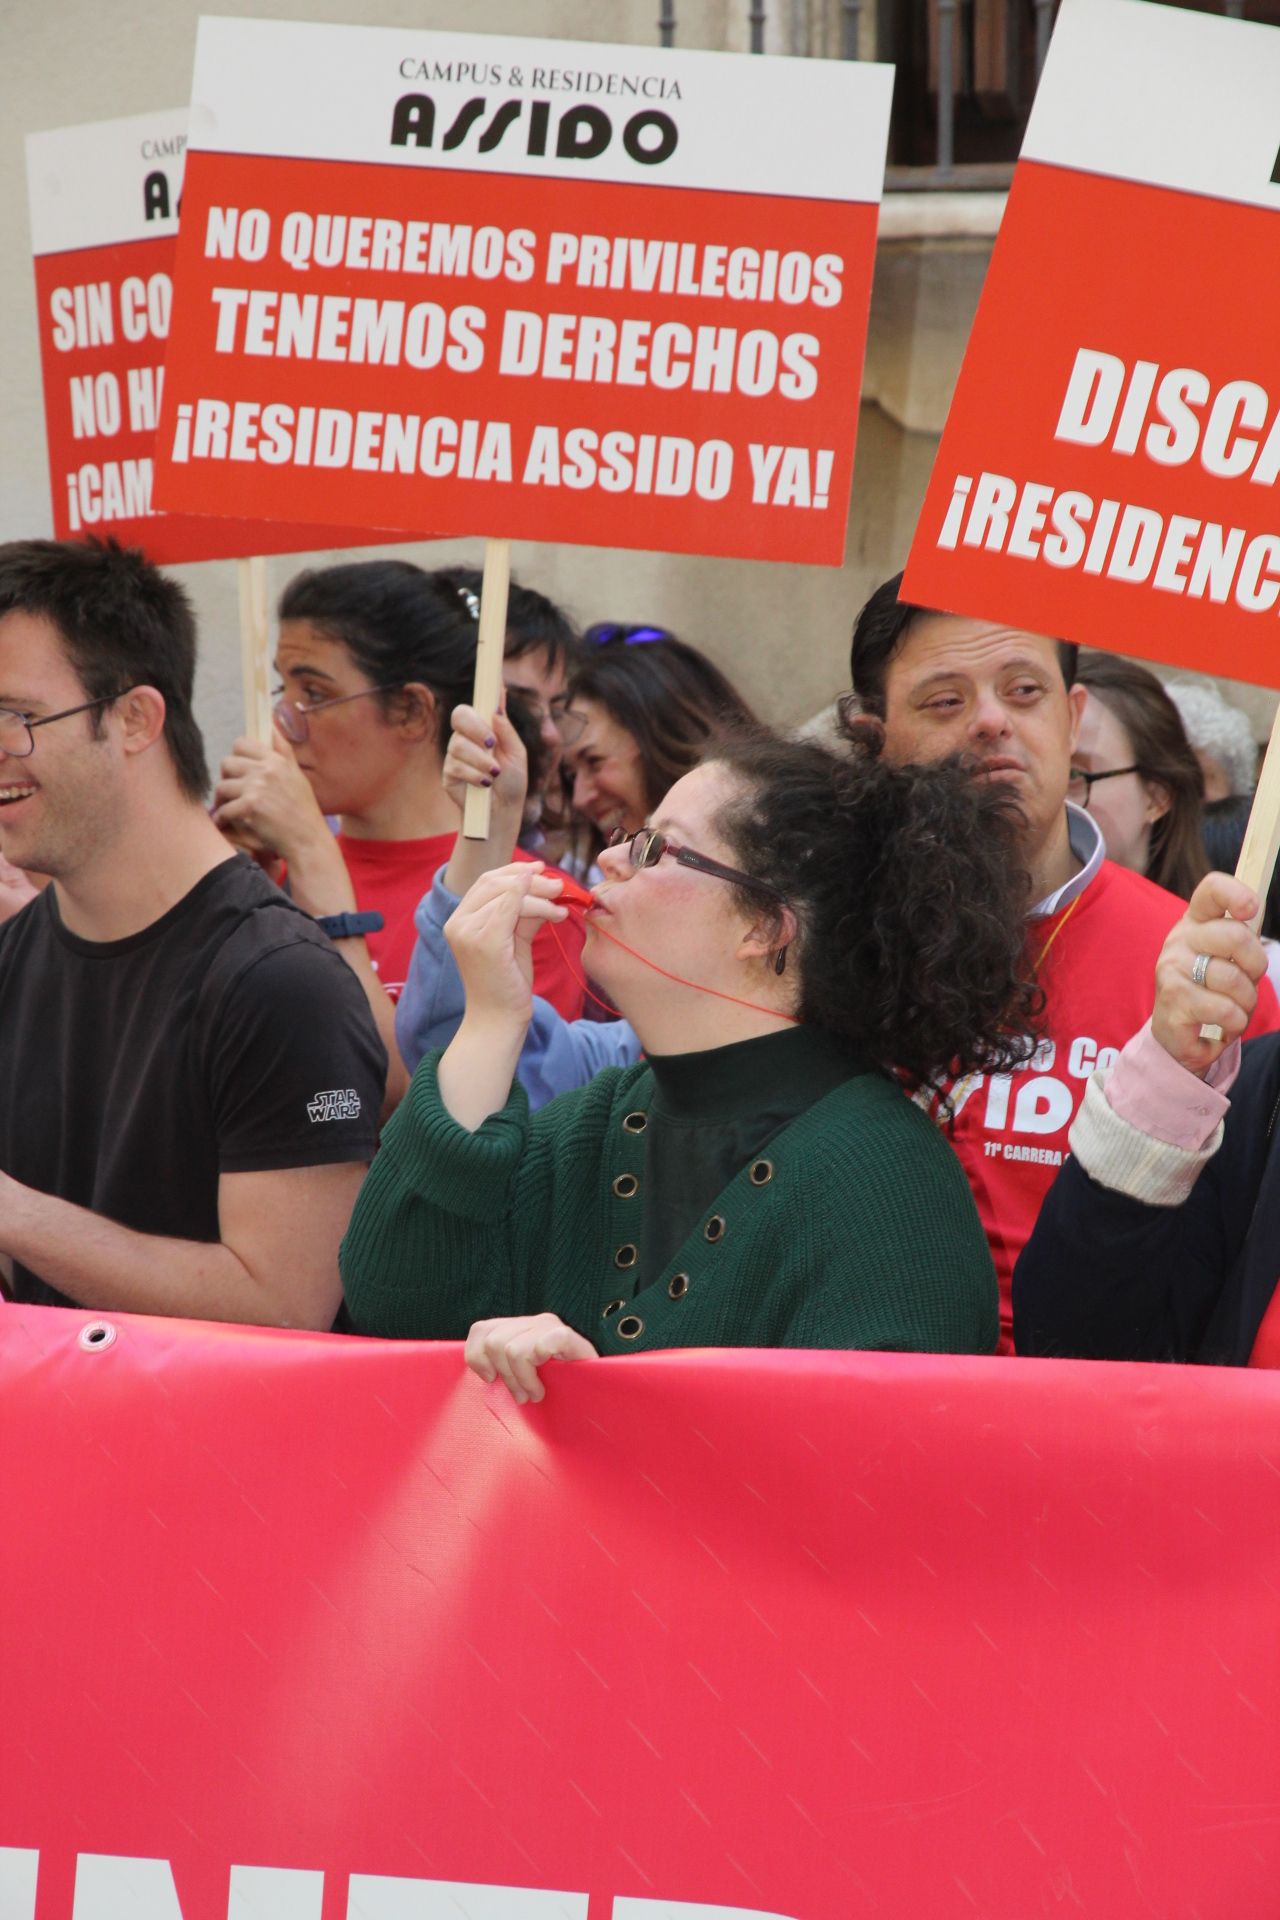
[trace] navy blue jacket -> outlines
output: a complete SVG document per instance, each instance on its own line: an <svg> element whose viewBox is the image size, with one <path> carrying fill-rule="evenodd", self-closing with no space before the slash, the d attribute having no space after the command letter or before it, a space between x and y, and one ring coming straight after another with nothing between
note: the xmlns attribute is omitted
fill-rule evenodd
<svg viewBox="0 0 1280 1920"><path fill-rule="evenodd" d="M1072 1157L1063 1164L1015 1269L1013 1284L1014 1337L1018 1354L1109 1359L1193 1361L1245 1365L1280 1272L1280 1035L1272 1033L1245 1044L1221 1147L1201 1173L1187 1201L1176 1207L1155 1207L1097 1185Z"/></svg>

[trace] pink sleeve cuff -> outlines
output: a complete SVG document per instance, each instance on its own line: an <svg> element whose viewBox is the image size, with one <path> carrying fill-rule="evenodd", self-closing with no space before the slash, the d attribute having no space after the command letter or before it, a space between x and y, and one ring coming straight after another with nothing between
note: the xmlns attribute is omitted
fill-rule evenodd
<svg viewBox="0 0 1280 1920"><path fill-rule="evenodd" d="M1126 1043L1105 1083L1105 1096L1112 1111L1134 1128L1151 1137L1192 1153L1205 1149L1230 1107L1227 1095L1240 1067L1240 1043L1233 1041L1203 1080L1178 1064L1155 1039L1149 1022Z"/></svg>

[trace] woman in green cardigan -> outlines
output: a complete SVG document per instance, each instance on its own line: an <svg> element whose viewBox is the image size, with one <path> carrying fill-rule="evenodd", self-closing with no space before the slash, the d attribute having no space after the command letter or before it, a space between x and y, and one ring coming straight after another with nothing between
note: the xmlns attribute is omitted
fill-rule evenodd
<svg viewBox="0 0 1280 1920"><path fill-rule="evenodd" d="M486 1380L502 1378L518 1402L543 1398L542 1364L676 1346L773 1346L991 1352L997 1337L997 1293L987 1246L966 1180L945 1139L902 1089L950 1073L999 1070L1019 1057L1035 990L1020 978L1025 892L1008 793L952 764L901 770L878 759L874 743L837 756L814 744L761 735L726 743L672 787L649 827L605 852L587 921L586 970L638 1031L646 1056L639 1066L609 1070L531 1116L514 1071L531 1013L531 940L542 925L565 920L560 881L525 863L478 880L447 925L466 991L466 1015L448 1048L423 1060L364 1184L342 1252L344 1288L352 1324L364 1333L466 1341L466 1361Z"/></svg>

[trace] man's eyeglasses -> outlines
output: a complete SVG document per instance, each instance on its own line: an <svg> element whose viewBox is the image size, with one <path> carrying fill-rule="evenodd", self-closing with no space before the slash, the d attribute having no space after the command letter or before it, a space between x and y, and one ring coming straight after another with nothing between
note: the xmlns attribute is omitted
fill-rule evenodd
<svg viewBox="0 0 1280 1920"><path fill-rule="evenodd" d="M580 710L573 710L566 699L563 704L552 703L552 718L563 748L569 749L578 744L589 723L589 716Z"/></svg>
<svg viewBox="0 0 1280 1920"><path fill-rule="evenodd" d="M539 728L549 719L558 730L561 726L568 706L568 695L563 693L555 695L548 702L539 694L519 682L507 682L507 691L517 696L521 707L528 716L532 725Z"/></svg>
<svg viewBox="0 0 1280 1920"><path fill-rule="evenodd" d="M637 869L653 867L667 854L679 864L758 892L780 902L785 899L779 889L731 867L676 844L659 831L645 827L631 834L620 828L612 834L609 844L612 848L628 844L630 864Z"/></svg>
<svg viewBox="0 0 1280 1920"><path fill-rule="evenodd" d="M1070 770L1067 791L1067 797L1086 810L1089 808L1093 786L1099 782L1129 774L1141 773L1140 767L1135 764L1121 768L1097 772L1089 772L1074 767Z"/></svg>
<svg viewBox="0 0 1280 1920"><path fill-rule="evenodd" d="M122 697L126 689L41 718L13 710L0 708L0 751L9 757L20 758L29 757L35 750L34 730L73 715L94 710L112 703Z"/></svg>
<svg viewBox="0 0 1280 1920"><path fill-rule="evenodd" d="M301 745L309 739L309 716L335 706L379 693L399 690L397 685L385 685L361 689L357 692L313 702L280 698L273 709L273 715L288 740L295 745Z"/></svg>

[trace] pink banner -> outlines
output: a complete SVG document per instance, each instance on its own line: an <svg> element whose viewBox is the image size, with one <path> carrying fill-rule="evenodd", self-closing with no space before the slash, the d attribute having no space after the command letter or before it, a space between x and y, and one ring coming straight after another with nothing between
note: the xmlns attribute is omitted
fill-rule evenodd
<svg viewBox="0 0 1280 1920"><path fill-rule="evenodd" d="M1280 1381L1256 1373L841 1354L670 1353L554 1369L545 1405L521 1410L462 1371L457 1349L118 1317L113 1339L93 1345L89 1314L9 1307L0 1314L0 1548L6 1653L0 1715L0 1912L6 1920L800 1920L941 1920L1067 1914L1249 1920L1273 1910L1280 1863L1275 1781L1280 1675Z"/></svg>

